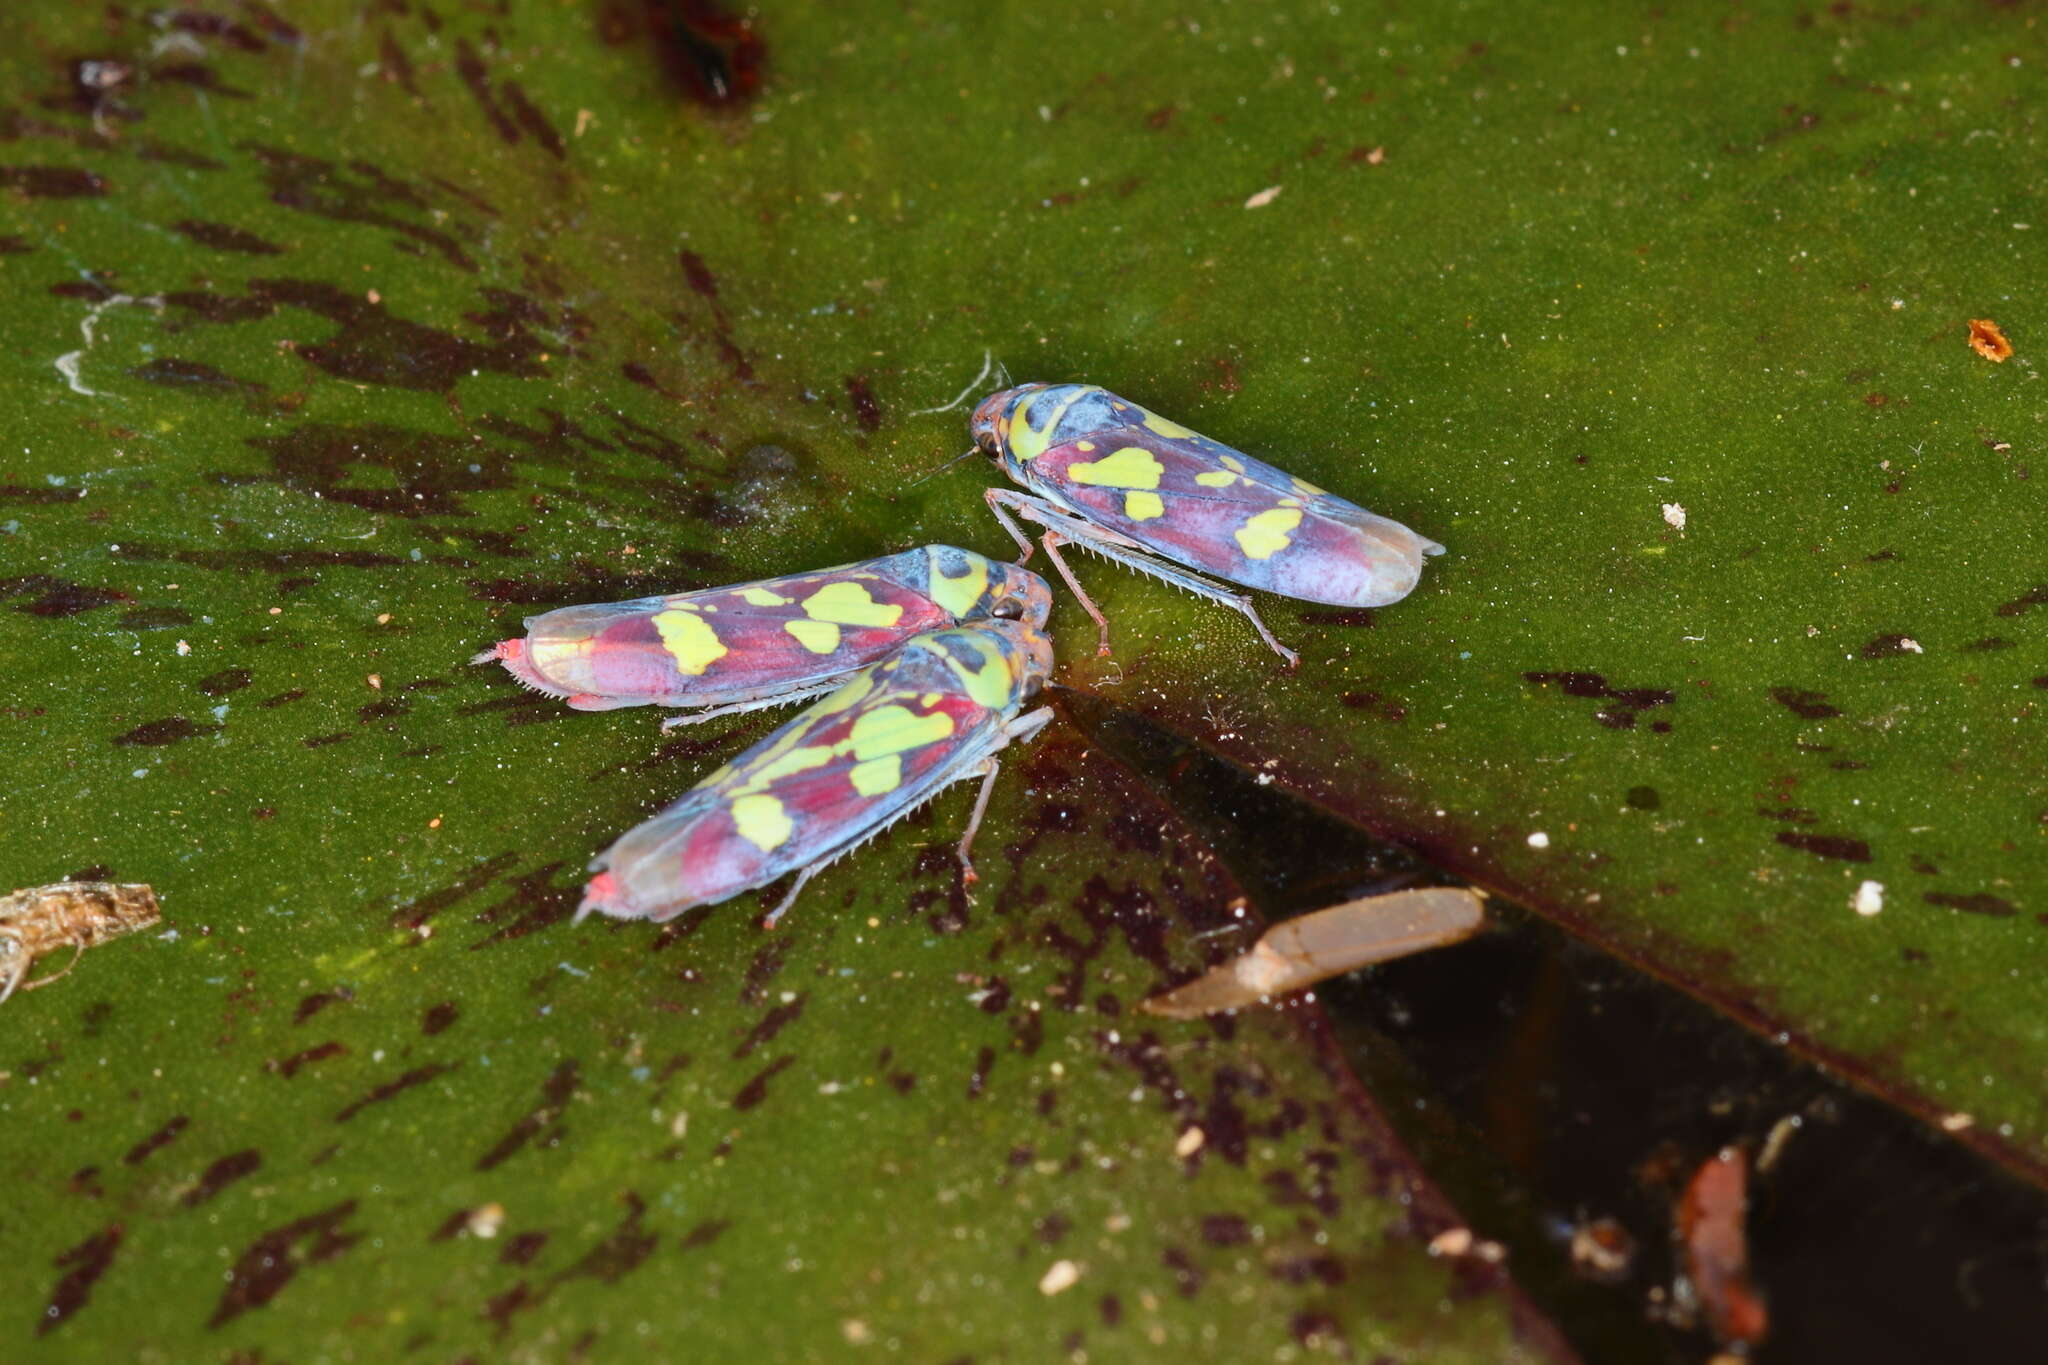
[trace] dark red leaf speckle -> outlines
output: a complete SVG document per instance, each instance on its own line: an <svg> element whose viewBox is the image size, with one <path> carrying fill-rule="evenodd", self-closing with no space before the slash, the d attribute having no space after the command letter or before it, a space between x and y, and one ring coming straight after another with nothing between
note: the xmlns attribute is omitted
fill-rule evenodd
<svg viewBox="0 0 2048 1365"><path fill-rule="evenodd" d="M360 1240L360 1235L340 1231L355 1210L357 1202L351 1199L259 1235L242 1253L229 1274L229 1283L207 1325L216 1329L251 1309L266 1305L285 1288L304 1266L323 1262L348 1250Z"/></svg>
<svg viewBox="0 0 2048 1365"><path fill-rule="evenodd" d="M123 1157L124 1163L132 1166L140 1164L156 1151L174 1141L190 1123L189 1117L181 1114L173 1117L157 1130L135 1144Z"/></svg>
<svg viewBox="0 0 2048 1365"><path fill-rule="evenodd" d="M158 747L220 731L223 727L217 724L199 725L182 716L172 716L140 725L125 733L114 738L113 744L127 746Z"/></svg>
<svg viewBox="0 0 2048 1365"><path fill-rule="evenodd" d="M282 248L254 234L229 225L193 219L185 219L171 225L173 229L198 244L219 251L253 255L272 255L282 253Z"/></svg>
<svg viewBox="0 0 2048 1365"><path fill-rule="evenodd" d="M734 1096L731 1104L735 1109L743 1111L756 1107L767 1097L768 1085L771 1080L795 1061L794 1057L786 1055L778 1058L749 1080Z"/></svg>
<svg viewBox="0 0 2048 1365"><path fill-rule="evenodd" d="M107 190L107 182L99 176L81 168L33 165L25 166L0 166L0 189L16 189L29 198L74 198L103 196Z"/></svg>
<svg viewBox="0 0 2048 1365"><path fill-rule="evenodd" d="M231 668L211 674L194 683L195 688L207 696L216 697L228 695L250 685L252 678L252 672L245 668Z"/></svg>
<svg viewBox="0 0 2048 1365"><path fill-rule="evenodd" d="M1808 852L1820 857L1857 862L1869 862L1872 856L1870 847L1866 842L1852 837L1835 835L1804 834L1794 831L1782 831L1775 837L1778 843Z"/></svg>
<svg viewBox="0 0 2048 1365"><path fill-rule="evenodd" d="M67 1271L54 1287L37 1328L37 1336L47 1335L88 1303L95 1283L109 1268L124 1237L123 1224L113 1223L57 1256L52 1263L56 1268Z"/></svg>
<svg viewBox="0 0 2048 1365"><path fill-rule="evenodd" d="M1966 895L1938 892L1928 892L1922 897L1927 903L1968 913L1999 918L2011 917L2017 913L2017 908L2011 903L1998 896L1983 892Z"/></svg>
<svg viewBox="0 0 2048 1365"><path fill-rule="evenodd" d="M1775 701L1803 719L1821 719L1841 715L1839 709L1827 703L1824 693L1787 687L1776 687L1771 689L1770 694Z"/></svg>
<svg viewBox="0 0 2048 1365"><path fill-rule="evenodd" d="M852 401L856 421L863 431L872 432L878 429L882 420L880 405L874 396L865 377L859 376L848 376L845 381L845 387Z"/></svg>
<svg viewBox="0 0 2048 1365"><path fill-rule="evenodd" d="M1879 659L1919 651L1909 647L1910 637L1902 634L1886 634L1875 637L1862 646L1860 653L1863 659Z"/></svg>
<svg viewBox="0 0 2048 1365"><path fill-rule="evenodd" d="M255 1149L249 1148L225 1155L212 1163L181 1201L184 1207L193 1208L210 1201L228 1186L258 1170L262 1164L261 1154Z"/></svg>

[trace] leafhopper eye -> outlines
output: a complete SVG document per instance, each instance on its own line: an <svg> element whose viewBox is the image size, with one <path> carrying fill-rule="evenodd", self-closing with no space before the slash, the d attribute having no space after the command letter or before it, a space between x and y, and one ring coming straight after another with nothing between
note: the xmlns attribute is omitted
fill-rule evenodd
<svg viewBox="0 0 2048 1365"><path fill-rule="evenodd" d="M1009 620L1021 620L1025 612L1024 602L1014 598L1005 598L992 605L989 614L996 619Z"/></svg>

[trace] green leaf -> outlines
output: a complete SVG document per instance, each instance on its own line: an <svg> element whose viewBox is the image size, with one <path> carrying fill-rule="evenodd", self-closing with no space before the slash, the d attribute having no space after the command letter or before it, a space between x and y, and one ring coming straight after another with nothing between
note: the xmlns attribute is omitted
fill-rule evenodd
<svg viewBox="0 0 2048 1365"><path fill-rule="evenodd" d="M535 1359L670 1351L826 1359L881 1345L921 1358L1331 1350L1428 1361L1567 1356L1494 1267L1423 1250L1457 1215L1411 1170L1307 1008L1196 1025L1139 1024L1131 1006L1239 942L1230 905L1268 882L1122 734L1139 723L1526 903L2040 1179L2048 1170L2043 644L2048 598L2029 242L2045 230L2023 15L1975 7L1895 22L1862 11L1613 18L1487 4L1411 18L1340 6L778 8L758 17L763 56L691 7L372 8L323 2L109 17L49 11L0 20L0 266L10 287L0 385L15 418L0 472L0 644L12 664L3 820L16 884L84 873L155 885L172 931L95 948L65 982L5 1005L6 1225L20 1254L6 1317L38 1360L257 1350L298 1360L411 1349ZM1098 563L1081 570L1114 624L1115 664L1062 604L1063 720L1005 766L971 903L954 883L958 792L819 877L774 936L748 899L662 929L566 923L587 857L773 720L659 737L653 713L575 714L462 661L539 608L806 569L938 539L1003 553L978 462L914 482L965 445L961 392L989 356L1020 379L1091 379L1406 522L1450 547L1408 602L1370 615L1261 603L1304 666L1286 675L1238 618ZM1964 345L1967 318L1997 319L2019 352L1996 366Z"/></svg>
<svg viewBox="0 0 2048 1365"><path fill-rule="evenodd" d="M360 24L340 5L298 13L181 11L99 27L53 14L9 23L5 182L17 208L5 388L18 419L5 470L5 644L17 676L4 752L18 779L4 813L16 878L148 881L163 898L164 929L91 951L75 975L10 1002L4 1078L16 1349L50 1360L136 1354L639 1356L834 1358L871 1346L933 1359L1100 1350L1165 1357L1226 1339L1260 1355L1316 1350L1439 1360L1568 1357L1491 1261L1432 1256L1429 1239L1461 1221L1403 1156L1311 1011L1164 1031L1134 1011L1201 934L1239 937L1243 891L1178 817L1069 730L1017 756L981 844L986 881L970 901L950 856L966 798L947 798L825 876L775 935L747 902L661 926L567 923L589 855L774 721L760 716L663 739L653 712L579 715L464 661L532 608L864 557L933 533L907 504L899 378L872 354L864 246L835 251L851 213L805 192L801 232L836 262L801 279L776 261L799 84L749 107L693 108L646 33L611 42L586 13L544 6L491 20L384 12ZM791 59L829 60L841 18L784 16ZM951 529L995 549L1000 532L960 514ZM951 478L929 508L972 505ZM958 412L915 426L957 440Z"/></svg>

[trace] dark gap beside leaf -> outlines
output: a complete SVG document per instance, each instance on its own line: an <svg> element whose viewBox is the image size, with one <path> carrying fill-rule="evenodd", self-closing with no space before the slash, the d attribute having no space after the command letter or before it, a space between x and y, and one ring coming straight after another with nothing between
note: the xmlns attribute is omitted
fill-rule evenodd
<svg viewBox="0 0 2048 1365"><path fill-rule="evenodd" d="M1668 1328L1656 1346L1644 1346L1651 1290L1670 1286L1672 1205L1690 1172L1725 1144L1743 1145L1754 1163L1782 1119L1800 1119L1775 1161L1751 1178L1749 1232L1753 1271L1770 1308L1771 1336L1751 1357L1759 1365L1842 1358L1874 1365L2019 1359L2048 1337L2048 1196L1863 1092L1842 1084L1685 994L1609 958L1534 916L1493 902L1494 932L1463 946L1378 967L1325 985L1320 994L1358 1070L1432 1177L1484 1233L1507 1241L1517 1280L1591 1360L1697 1361L1708 1344L1703 1333ZM1620 1221L1639 1248L1631 1275L1608 1287L1574 1276L1568 1246L1573 1225L1604 1216Z"/></svg>
<svg viewBox="0 0 2048 1365"><path fill-rule="evenodd" d="M1754 1272L1770 1307L1771 1336L1752 1357L1758 1364L1852 1357L1866 1364L2011 1359L2016 1348L2048 1338L2048 1194L2018 1181L1910 1117L1830 1077L1687 994L1613 959L1527 912L1491 900L1492 930L1470 943L1340 977L1317 990L1354 1067L1431 1177L1483 1235L1506 1241L1517 1281L1590 1360L1696 1362L1710 1346L1704 1333L1655 1321L1653 1291L1669 1294L1675 1263L1670 1241L1674 1205L1690 1172L1726 1144L1743 1145L1754 1163L1781 1119L1799 1119L1769 1167L1752 1175L1749 1230ZM1269 919L1282 919L1352 897L1448 879L1417 857L1257 781L1255 774L1097 695L1061 691L1060 705L1094 743L1131 768L1201 833ZM1619 1282L1596 1285L1572 1270L1571 1231L1604 1216L1632 1234L1637 1252Z"/></svg>

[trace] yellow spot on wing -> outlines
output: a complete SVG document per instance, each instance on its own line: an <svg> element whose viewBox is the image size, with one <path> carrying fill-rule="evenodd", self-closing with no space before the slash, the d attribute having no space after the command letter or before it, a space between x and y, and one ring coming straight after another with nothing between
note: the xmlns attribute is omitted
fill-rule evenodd
<svg viewBox="0 0 2048 1365"><path fill-rule="evenodd" d="M1056 406L1042 421L1033 423L1032 412L1042 393L1036 394L1020 403L1012 415L1005 442L1010 454L1020 461L1028 461L1045 452L1051 446L1051 435L1069 408L1080 399L1098 390L1082 387Z"/></svg>
<svg viewBox="0 0 2048 1365"><path fill-rule="evenodd" d="M879 796L895 790L901 784L901 757L895 753L858 763L851 769L849 775L852 786L861 796L872 797Z"/></svg>
<svg viewBox="0 0 2048 1365"><path fill-rule="evenodd" d="M712 664L730 652L710 625L694 612L680 609L669 609L659 613L653 618L664 647L684 674L700 675Z"/></svg>
<svg viewBox="0 0 2048 1365"><path fill-rule="evenodd" d="M970 698L979 705L990 710L1001 710L1010 705L1016 690L1016 681L1010 661L995 644L976 635L962 639L982 656L983 661L980 667L972 667L954 655L950 650L946 652L946 661L960 679Z"/></svg>
<svg viewBox="0 0 2048 1365"><path fill-rule="evenodd" d="M1322 495L1327 491L1297 476L1290 476L1291 482L1295 492L1305 497L1312 497Z"/></svg>
<svg viewBox="0 0 2048 1365"><path fill-rule="evenodd" d="M739 834L765 853L771 851L785 842L792 832L793 826L778 797L762 793L754 793L737 797L731 804L732 819Z"/></svg>
<svg viewBox="0 0 2048 1365"><path fill-rule="evenodd" d="M790 776L819 767L830 761L835 751L829 743L796 748L780 755L756 768L749 776L745 787L751 790L763 789Z"/></svg>
<svg viewBox="0 0 2048 1365"><path fill-rule="evenodd" d="M1191 430L1149 411L1145 410L1143 425L1158 434L1173 439L1194 438L1199 434Z"/></svg>
<svg viewBox="0 0 2048 1365"><path fill-rule="evenodd" d="M857 582L839 580L827 584L805 600L803 606L806 615L817 621L864 627L892 627L903 615L902 605L877 603L866 587Z"/></svg>
<svg viewBox="0 0 2048 1365"><path fill-rule="evenodd" d="M808 650L818 654L830 654L839 647L841 634L839 625L832 622L807 619L792 619L784 623L784 629Z"/></svg>
<svg viewBox="0 0 2048 1365"><path fill-rule="evenodd" d="M594 642L588 638L535 640L528 643L528 657L536 671L546 676L568 662L588 655Z"/></svg>
<svg viewBox="0 0 2048 1365"><path fill-rule="evenodd" d="M933 712L920 715L901 705L888 702L855 718L849 733L850 747L855 758L864 761L898 754L949 737L954 728L951 716L944 712Z"/></svg>
<svg viewBox="0 0 2048 1365"><path fill-rule="evenodd" d="M1292 544L1290 534L1300 523L1303 515L1299 508L1271 508L1252 516L1234 535L1248 559L1265 560Z"/></svg>
<svg viewBox="0 0 2048 1365"><path fill-rule="evenodd" d="M1071 463L1066 468L1067 477L1077 483L1127 489L1157 489L1164 468L1151 452L1140 447L1123 447L1099 461Z"/></svg>
<svg viewBox="0 0 2048 1365"><path fill-rule="evenodd" d="M1231 486L1237 479L1238 475L1228 470L1215 470L1202 472L1194 476L1195 482L1203 487L1222 488Z"/></svg>
<svg viewBox="0 0 2048 1365"><path fill-rule="evenodd" d="M1227 454L1218 455L1219 462L1227 469L1233 472L1241 474L1245 472L1245 467L1241 460Z"/></svg>
<svg viewBox="0 0 2048 1365"><path fill-rule="evenodd" d="M752 606L763 607L786 605L791 600L767 588L755 586L742 589L740 593L743 600Z"/></svg>
<svg viewBox="0 0 2048 1365"><path fill-rule="evenodd" d="M935 557L931 562L930 595L933 601L957 619L965 617L981 599L988 586L988 563L978 557L971 557L964 574L956 579L943 574Z"/></svg>
<svg viewBox="0 0 2048 1365"><path fill-rule="evenodd" d="M876 689L874 670L868 669L855 674L846 684L817 704L809 714L815 720L823 716L846 711L859 703Z"/></svg>
<svg viewBox="0 0 2048 1365"><path fill-rule="evenodd" d="M1158 494L1148 491L1130 491L1125 494L1124 512L1131 520L1142 520L1160 517L1164 512L1163 504Z"/></svg>

